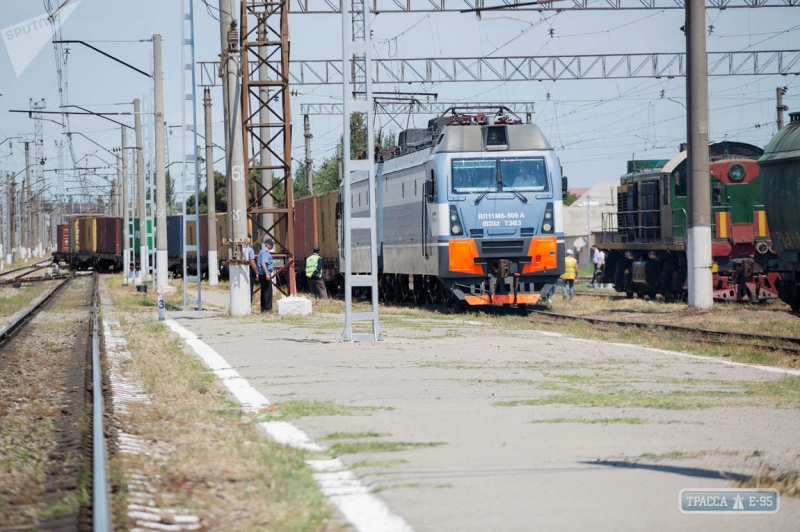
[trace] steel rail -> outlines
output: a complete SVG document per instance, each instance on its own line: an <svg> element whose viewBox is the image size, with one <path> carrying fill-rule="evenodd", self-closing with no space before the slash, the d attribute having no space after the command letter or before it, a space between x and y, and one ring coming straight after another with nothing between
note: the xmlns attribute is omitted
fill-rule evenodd
<svg viewBox="0 0 800 532"><path fill-rule="evenodd" d="M108 497L108 480L106 466L106 442L103 428L104 412L104 404L102 392L99 339L97 295L98 276L95 272L93 280L92 305L92 369L93 413L92 423L93 431L93 475L92 479L93 493L93 505L92 512L94 532L110 532L110 511Z"/></svg>
<svg viewBox="0 0 800 532"><path fill-rule="evenodd" d="M53 297L73 276L69 276L51 290L35 304L31 306L28 310L6 327L0 331L0 346L4 343L23 327L42 307L50 301Z"/></svg>
<svg viewBox="0 0 800 532"><path fill-rule="evenodd" d="M13 279L17 279L35 272L41 269L48 267L53 264L51 259L46 259L46 260L16 269L9 270L4 272L0 272L0 277L4 277L8 275L17 274ZM24 270L30 270L28 271L22 271Z"/></svg>
<svg viewBox="0 0 800 532"><path fill-rule="evenodd" d="M535 310L528 310L529 314L536 314L560 319L575 320L582 320L592 324L613 325L625 327L634 327L642 329L649 329L658 328L662 330L713 336L723 339L723 343L735 343L742 346L740 342L729 341L733 338L740 340L744 339L787 342L796 346L780 346L748 343L747 346L776 351L783 351L800 352L800 338L736 332L710 329L696 328L678 325L647 322L613 320L580 316Z"/></svg>
<svg viewBox="0 0 800 532"><path fill-rule="evenodd" d="M36 283L49 281L54 280L62 280L68 278L71 274L62 274L57 276L45 277L38 277L26 279L22 279L0 280L0 286L17 284L28 283Z"/></svg>

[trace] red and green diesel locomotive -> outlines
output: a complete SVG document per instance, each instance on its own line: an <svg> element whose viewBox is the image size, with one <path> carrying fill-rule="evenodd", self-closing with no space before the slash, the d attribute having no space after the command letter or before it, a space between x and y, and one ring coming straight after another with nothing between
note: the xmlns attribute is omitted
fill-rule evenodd
<svg viewBox="0 0 800 532"><path fill-rule="evenodd" d="M607 254L601 278L604 282L613 284L616 291L641 297L661 295L668 301L684 300L687 292L687 260L686 256L687 214L687 152L683 150L661 166L623 175L617 190L617 212L604 214L602 233L597 236L597 246ZM779 297L777 287L781 275L775 271L779 258L773 247L763 200L757 160L764 152L759 147L745 143L726 141L709 145L711 183L712 263L714 295L715 300L760 301Z"/></svg>

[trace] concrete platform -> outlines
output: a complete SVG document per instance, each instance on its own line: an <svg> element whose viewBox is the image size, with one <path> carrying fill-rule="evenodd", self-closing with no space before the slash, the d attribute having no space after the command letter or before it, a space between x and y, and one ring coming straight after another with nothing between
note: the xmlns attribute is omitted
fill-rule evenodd
<svg viewBox="0 0 800 532"><path fill-rule="evenodd" d="M709 530L725 531L794 530L800 520L800 500L783 497L776 515L682 515L678 508L679 492L685 488L731 488L733 477L755 474L764 463L777 468L797 468L800 451L800 415L795 402L779 405L779 398L739 393L787 377L782 373L665 353L637 347L574 339L536 330L506 330L503 318L429 317L396 309L384 317L384 343L340 343L342 316L330 315L286 318L254 316L236 320L211 313L168 313L170 317L212 347L272 403L301 400L328 401L355 408L347 415L305 417L291 421L320 444L331 444L323 437L335 432L388 434L377 441L442 444L397 452L346 454L340 460L356 467L353 472L416 531L662 531ZM617 393L640 403L639 407L600 401L601 406L588 406L591 398ZM646 407L642 396L663 407L674 398L685 409ZM537 400L545 404L502 406L496 403ZM554 394L570 394L571 401L549 401Z"/></svg>

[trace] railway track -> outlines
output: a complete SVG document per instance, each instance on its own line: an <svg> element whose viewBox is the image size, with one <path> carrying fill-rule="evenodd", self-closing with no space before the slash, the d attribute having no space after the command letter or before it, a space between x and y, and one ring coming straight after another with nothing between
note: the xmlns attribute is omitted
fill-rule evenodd
<svg viewBox="0 0 800 532"><path fill-rule="evenodd" d="M49 267L53 264L51 259L47 259L31 265L3 272L0 272L0 282L6 284L19 281L32 274Z"/></svg>
<svg viewBox="0 0 800 532"><path fill-rule="evenodd" d="M541 310L529 309L527 313L563 321L583 321L601 327L614 326L647 330L659 330L667 332L676 332L701 342L753 347L762 350L800 353L800 338L752 333L747 333L691 327L678 325L649 322L614 320L584 316L564 314ZM713 338L713 342L708 340Z"/></svg>
<svg viewBox="0 0 800 532"><path fill-rule="evenodd" d="M97 274L90 276L68 276L0 332L0 372L5 376L0 391L0 428L3 433L4 452L0 454L0 498L5 504L0 506L0 532L23 530L80 531L110 531L110 512L106 466L106 441L103 428L104 405L100 353L100 326L98 312ZM39 456L37 467L26 467L24 457ZM93 493L91 502L79 498L80 492ZM32 405L39 414L35 418L29 411ZM13 476L3 474L16 465Z"/></svg>

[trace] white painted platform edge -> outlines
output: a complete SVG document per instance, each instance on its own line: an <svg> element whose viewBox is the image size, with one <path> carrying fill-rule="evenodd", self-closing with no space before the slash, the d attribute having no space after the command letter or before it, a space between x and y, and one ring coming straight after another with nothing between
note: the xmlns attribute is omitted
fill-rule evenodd
<svg viewBox="0 0 800 532"><path fill-rule="evenodd" d="M324 460L309 460L307 464L315 470L314 479L320 486L322 492L332 504L336 506L358 532L414 532L403 519L392 512L385 503L369 491L351 471L346 470L339 458ZM171 319L167 319L164 323L184 340L221 380L230 391L242 404L242 410L246 412L257 412L262 407L270 404L269 400L255 389L230 366L225 359L193 333ZM304 450L321 451L325 448L312 441L301 429L290 423L282 421L258 423L263 430L277 442Z"/></svg>

